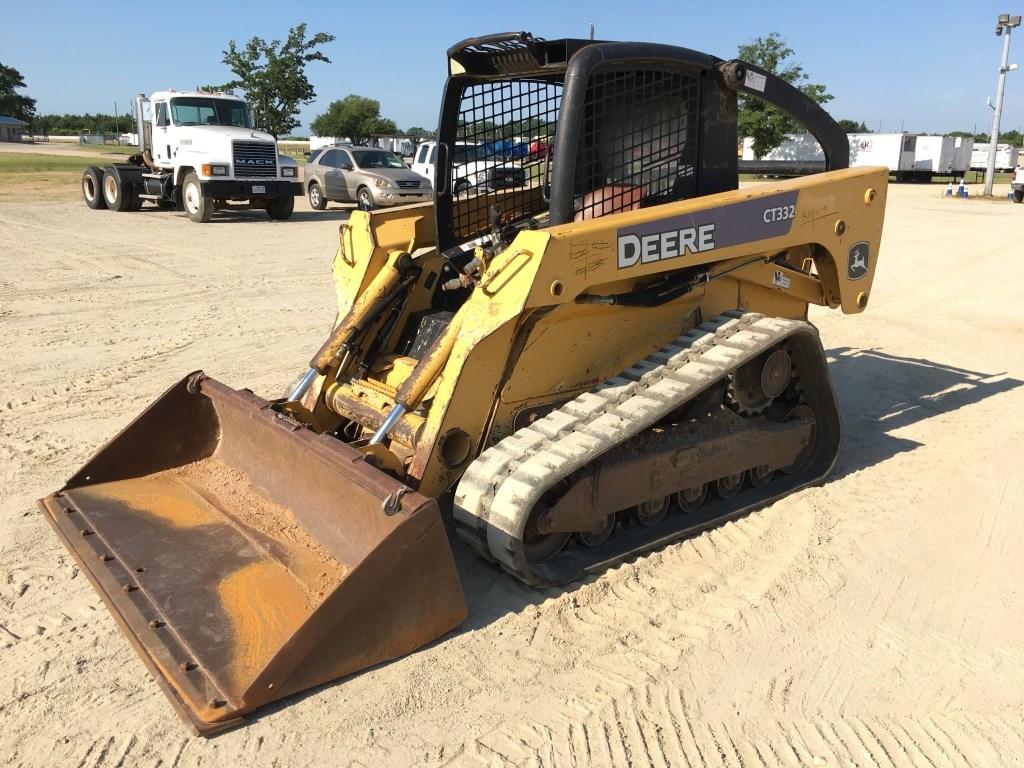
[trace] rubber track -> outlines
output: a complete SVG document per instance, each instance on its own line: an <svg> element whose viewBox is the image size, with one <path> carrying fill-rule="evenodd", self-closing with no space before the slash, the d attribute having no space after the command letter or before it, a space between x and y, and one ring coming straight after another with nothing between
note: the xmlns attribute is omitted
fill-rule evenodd
<svg viewBox="0 0 1024 768"><path fill-rule="evenodd" d="M460 537L486 558L493 559L526 583L542 584L546 581L533 573L522 551L522 537L529 514L546 491L577 470L661 420L742 365L796 332L816 329L804 322L735 311L720 315L686 333L619 374L489 448L470 464L460 481L455 496L454 513Z"/></svg>

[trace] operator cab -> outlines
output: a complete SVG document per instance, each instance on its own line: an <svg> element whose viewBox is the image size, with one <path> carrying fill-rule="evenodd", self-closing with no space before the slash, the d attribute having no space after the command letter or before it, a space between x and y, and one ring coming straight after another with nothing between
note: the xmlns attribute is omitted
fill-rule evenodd
<svg viewBox="0 0 1024 768"><path fill-rule="evenodd" d="M774 76L742 62L731 62L684 48L655 44L566 39L548 41L521 31L468 39L448 49L449 71L440 118L434 175L438 244L441 251L505 239L501 231L564 224L738 188L736 116L738 94L763 98L805 124L824 147L829 170L848 166L847 137L824 111L798 90ZM465 196L455 186L459 161L454 149L466 143L483 148L496 161L492 178Z"/></svg>

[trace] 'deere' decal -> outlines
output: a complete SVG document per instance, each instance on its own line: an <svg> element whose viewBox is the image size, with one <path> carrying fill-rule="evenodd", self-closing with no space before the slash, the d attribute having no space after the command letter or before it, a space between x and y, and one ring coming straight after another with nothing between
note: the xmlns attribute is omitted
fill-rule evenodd
<svg viewBox="0 0 1024 768"><path fill-rule="evenodd" d="M703 253L717 249L788 234L794 220L798 193L793 191L724 206L718 208L620 228L617 233L617 264L620 269Z"/></svg>

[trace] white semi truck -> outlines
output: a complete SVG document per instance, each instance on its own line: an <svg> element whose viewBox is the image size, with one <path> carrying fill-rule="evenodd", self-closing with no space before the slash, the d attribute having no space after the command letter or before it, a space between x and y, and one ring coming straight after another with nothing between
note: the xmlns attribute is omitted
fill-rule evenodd
<svg viewBox="0 0 1024 768"><path fill-rule="evenodd" d="M183 209L194 222L208 222L215 209L243 207L265 209L270 218L284 220L292 215L295 197L303 194L296 161L278 154L276 140L271 134L253 129L249 109L242 98L218 92L182 92L173 90L154 92L150 98L140 93L134 102L140 151L125 162L102 167L90 166L82 175L83 196L89 208L122 211L138 210L146 200L162 208Z"/></svg>

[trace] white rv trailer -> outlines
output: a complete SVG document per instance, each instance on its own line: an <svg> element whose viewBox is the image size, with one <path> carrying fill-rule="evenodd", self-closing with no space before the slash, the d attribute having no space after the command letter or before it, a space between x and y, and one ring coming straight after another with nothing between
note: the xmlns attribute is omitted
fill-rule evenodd
<svg viewBox="0 0 1024 768"><path fill-rule="evenodd" d="M928 178L934 175L952 175L953 167L956 150L956 144L955 137L940 135L918 135L915 142L914 169L915 173Z"/></svg>
<svg viewBox="0 0 1024 768"><path fill-rule="evenodd" d="M955 176L961 176L969 170L971 165L971 160L974 143L973 137L955 137L955 143L953 165L952 171Z"/></svg>
<svg viewBox="0 0 1024 768"><path fill-rule="evenodd" d="M914 174L917 136L903 132L899 133L848 133L850 148L850 167L886 165L898 181L909 178Z"/></svg>
<svg viewBox="0 0 1024 768"><path fill-rule="evenodd" d="M825 158L823 150L813 136L809 133L793 133L786 134L781 144L761 158L755 157L753 150L753 138L749 137L743 139L742 159L747 161L758 160L774 161L819 162L824 162Z"/></svg>
<svg viewBox="0 0 1024 768"><path fill-rule="evenodd" d="M905 133L869 134L848 134L850 149L850 167L881 165L888 167L898 180L929 180L934 176L949 176L962 175L968 168L974 139L939 135L917 135ZM743 140L741 155L741 170L759 173L772 173L775 167L781 172L806 173L824 170L824 153L818 143L810 133L786 134L782 143L761 158L754 157L753 139L748 137Z"/></svg>
<svg viewBox="0 0 1024 768"><path fill-rule="evenodd" d="M1019 163L1020 157L1020 149L1013 145L999 143L997 147L995 167L995 171L1013 171ZM975 143L973 149L970 164L971 170L985 170L987 166L990 143Z"/></svg>

